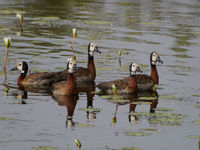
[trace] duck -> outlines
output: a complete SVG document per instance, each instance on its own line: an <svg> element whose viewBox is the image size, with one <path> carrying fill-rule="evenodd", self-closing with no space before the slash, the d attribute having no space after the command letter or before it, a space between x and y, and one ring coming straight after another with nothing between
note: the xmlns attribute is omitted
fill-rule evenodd
<svg viewBox="0 0 200 150"><path fill-rule="evenodd" d="M53 76L53 73L46 72L42 72L32 73L27 75L28 71L28 66L27 62L23 61L22 62L18 62L16 65L16 67L11 70L19 70L21 73L17 80L18 87L19 86L49 86L50 84L50 80Z"/></svg>
<svg viewBox="0 0 200 150"><path fill-rule="evenodd" d="M163 62L160 57L160 56L157 52L153 51L150 55L150 59L151 71L151 75L143 74L138 74L136 75L136 79L138 86L138 90L141 91L150 91L154 90L154 86L159 84L159 78L156 66L158 62L163 64ZM129 77L126 79L128 83L129 80Z"/></svg>
<svg viewBox="0 0 200 150"><path fill-rule="evenodd" d="M124 94L137 93L138 89L138 87L137 82L135 76L136 78L136 72L143 72L140 69L139 65L135 63L131 63L129 69L130 73L129 80L126 79L128 78L122 79L115 80L113 81L103 82L97 85L97 86L102 92L107 94L111 94L113 93L112 86L114 84L117 90L117 93L120 94Z"/></svg>
<svg viewBox="0 0 200 150"><path fill-rule="evenodd" d="M87 68L81 67L77 67L77 68L74 73L74 75L76 83L82 83L93 82L95 80L96 76L96 70L94 60L94 54L95 52L100 53L101 53L98 48L96 44L92 42L90 42L88 46L88 61ZM68 76L65 75L68 73L67 69L66 69L63 71L57 72L54 77L52 81L50 82L55 83L63 80L67 80Z"/></svg>
<svg viewBox="0 0 200 150"><path fill-rule="evenodd" d="M78 93L78 92L76 84L74 75L74 71L76 68L76 60L71 59L73 60L68 60L67 65L67 67L68 73L65 75L69 77L67 77L67 81L63 81L57 82L52 85L52 94L55 95L74 95Z"/></svg>

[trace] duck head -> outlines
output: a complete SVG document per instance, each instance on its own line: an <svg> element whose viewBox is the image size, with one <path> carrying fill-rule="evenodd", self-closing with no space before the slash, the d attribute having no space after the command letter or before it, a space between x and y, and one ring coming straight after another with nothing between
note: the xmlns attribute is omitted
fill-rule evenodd
<svg viewBox="0 0 200 150"><path fill-rule="evenodd" d="M24 61L20 62L19 61L16 65L16 68L12 69L14 70L19 69L17 70L21 71L22 74L27 74L28 68L28 64Z"/></svg>
<svg viewBox="0 0 200 150"><path fill-rule="evenodd" d="M151 65L156 65L157 62L162 63L164 62L160 59L160 55L156 52L152 52L150 56L150 61Z"/></svg>
<svg viewBox="0 0 200 150"><path fill-rule="evenodd" d="M68 59L67 64L67 69L69 73L73 73L76 68L76 60L70 59Z"/></svg>
<svg viewBox="0 0 200 150"><path fill-rule="evenodd" d="M89 42L88 49L88 54L91 58L92 56L93 58L94 52L101 53L98 48L96 44L91 42L90 44Z"/></svg>
<svg viewBox="0 0 200 150"><path fill-rule="evenodd" d="M141 72L142 74L142 72L138 64L134 63L131 63L130 66L129 71L130 69L130 75L135 75L137 71L138 72Z"/></svg>

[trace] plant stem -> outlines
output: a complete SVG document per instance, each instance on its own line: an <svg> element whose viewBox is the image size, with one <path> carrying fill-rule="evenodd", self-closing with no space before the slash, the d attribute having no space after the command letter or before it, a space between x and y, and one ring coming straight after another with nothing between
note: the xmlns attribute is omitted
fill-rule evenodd
<svg viewBox="0 0 200 150"><path fill-rule="evenodd" d="M73 55L75 56L75 53L73 48L75 41L75 37L74 40L72 42L71 47Z"/></svg>
<svg viewBox="0 0 200 150"><path fill-rule="evenodd" d="M6 54L4 64L4 68L5 80L7 80L6 69L7 60L8 54L8 48L6 48Z"/></svg>

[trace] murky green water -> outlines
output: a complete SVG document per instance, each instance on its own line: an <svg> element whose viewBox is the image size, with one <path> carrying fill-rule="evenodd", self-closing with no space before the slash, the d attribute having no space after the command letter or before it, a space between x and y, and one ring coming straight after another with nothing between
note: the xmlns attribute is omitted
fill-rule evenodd
<svg viewBox="0 0 200 150"><path fill-rule="evenodd" d="M0 62L1 66L0 79L0 149L4 150L17 149L23 150L32 149L48 149L73 150L77 149L74 139L77 138L81 141L83 150L127 149L133 147L144 150L165 150L189 149L198 150L200 146L199 114L200 94L199 78L200 70L199 64L200 60L200 0L175 0L163 1L159 0L147 1L138 1L128 0L122 1L100 0L92 1L70 0L61 0L57 1L51 0L0 0L0 37L11 36L12 42L9 52L7 67L7 81L4 80L4 75L2 71L5 53L5 45L0 41ZM141 96L150 97L136 101L133 97L122 96L118 98L120 104L116 116L116 123L112 123L116 108L112 97L104 96L89 93L96 88L92 87L88 91L79 93L79 97L58 97L53 98L47 94L30 92L26 93L17 90L16 80L20 72L9 71L19 61L27 61L32 72L37 71L58 71L65 68L66 61L72 54L70 47L72 40L72 28L77 28L78 32L74 47L76 53L79 66L86 66L87 58L87 44L92 41L96 42L102 53L95 55L95 61L97 72L96 84L105 81L122 78L129 75L127 70L130 62L136 62L142 65L145 73L150 74L149 56L152 51L159 52L164 63L157 66L160 78L160 84L157 90L157 95L148 94ZM20 37L19 19L15 17L18 10L24 14L23 31ZM118 52L122 48L121 68L118 62ZM72 120L66 118L67 114L74 115ZM26 102L24 106L21 101ZM133 111L137 113L128 113Z"/></svg>

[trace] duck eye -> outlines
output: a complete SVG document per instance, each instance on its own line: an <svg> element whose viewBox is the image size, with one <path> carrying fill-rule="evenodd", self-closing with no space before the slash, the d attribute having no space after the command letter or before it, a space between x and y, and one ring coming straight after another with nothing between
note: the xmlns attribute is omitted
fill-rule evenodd
<svg viewBox="0 0 200 150"><path fill-rule="evenodd" d="M22 64L19 64L20 67Z"/></svg>

